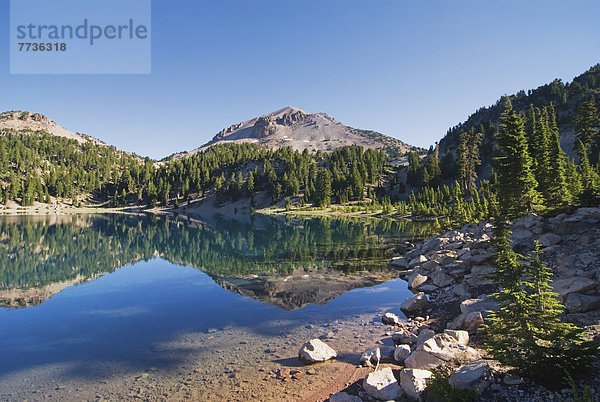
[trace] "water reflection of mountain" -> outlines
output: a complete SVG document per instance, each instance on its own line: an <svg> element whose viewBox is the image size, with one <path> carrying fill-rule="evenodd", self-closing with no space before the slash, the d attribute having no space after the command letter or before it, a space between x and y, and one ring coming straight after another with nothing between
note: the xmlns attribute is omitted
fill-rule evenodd
<svg viewBox="0 0 600 402"><path fill-rule="evenodd" d="M392 277L386 271L386 262L393 250L407 239L424 235L428 228L408 222L353 220L334 220L323 218L284 222L274 218L256 215L250 223L218 218L209 225L201 221L153 216L102 215L98 216L75 215L66 217L18 217L0 219L0 307L23 307L38 304L65 288L94 278L134 262L160 257L172 263L195 267L205 272L226 289L290 310L312 303L322 304L351 289L382 283Z"/></svg>

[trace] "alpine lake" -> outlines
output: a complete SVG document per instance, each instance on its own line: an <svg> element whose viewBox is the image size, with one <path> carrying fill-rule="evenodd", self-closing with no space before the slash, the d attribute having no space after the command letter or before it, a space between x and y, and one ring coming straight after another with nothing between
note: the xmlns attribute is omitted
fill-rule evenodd
<svg viewBox="0 0 600 402"><path fill-rule="evenodd" d="M374 329L367 330L383 312L391 311L401 316L400 303L412 294L394 270L387 267L391 257L407 248L407 244L432 234L429 224L401 220L308 218L256 215L199 219L171 216L106 214L99 215L0 216L0 400L193 399L197 400L296 399L300 394L284 385L270 389L267 380L283 367L302 367L296 356L302 343L319 336L339 351L338 360L356 364L356 351L368 347ZM298 379L310 388L313 380Z"/></svg>

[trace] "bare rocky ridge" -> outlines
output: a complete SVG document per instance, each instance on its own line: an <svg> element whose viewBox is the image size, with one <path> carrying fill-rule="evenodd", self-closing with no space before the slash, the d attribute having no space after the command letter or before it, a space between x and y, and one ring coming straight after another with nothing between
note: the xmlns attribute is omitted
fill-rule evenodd
<svg viewBox="0 0 600 402"><path fill-rule="evenodd" d="M32 132L43 131L56 136L63 137L76 140L80 143L91 142L98 144L103 144L103 142L89 136L72 132L59 125L42 114L23 111L8 111L0 114L0 134L4 134L10 132Z"/></svg>
<svg viewBox="0 0 600 402"><path fill-rule="evenodd" d="M301 151L305 149L312 150L331 151L337 148L350 145L358 145L368 148L382 149L388 151L399 151L403 153L409 150L416 150L417 148L391 137L373 131L361 130L346 126L324 113L308 113L300 109L292 107L286 107L277 111L249 120L236 124L222 130L213 139L203 146L188 152L176 154L172 157L179 158L189 156L210 146L219 143L256 143L271 148L279 148L288 146Z"/></svg>

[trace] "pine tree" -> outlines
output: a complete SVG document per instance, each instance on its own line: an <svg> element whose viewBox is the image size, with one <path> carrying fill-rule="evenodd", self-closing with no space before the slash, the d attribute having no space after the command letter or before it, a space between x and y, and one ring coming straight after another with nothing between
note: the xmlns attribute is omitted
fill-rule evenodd
<svg viewBox="0 0 600 402"><path fill-rule="evenodd" d="M593 99L590 99L581 101L575 120L575 128L579 140L584 144L586 151L590 152L590 158L592 163L595 164L598 162L598 147L600 144L600 139L598 131L600 128L600 120L598 117L598 112Z"/></svg>
<svg viewBox="0 0 600 402"><path fill-rule="evenodd" d="M352 191L353 196L359 199L363 199L364 187L363 182L361 176L355 163L352 168L352 171L350 175L350 187Z"/></svg>
<svg viewBox="0 0 600 402"><path fill-rule="evenodd" d="M328 169L318 169L315 185L315 189L312 195L314 202L317 207L325 207L330 205L331 201L332 192L331 187L332 181L331 174Z"/></svg>
<svg viewBox="0 0 600 402"><path fill-rule="evenodd" d="M477 174L476 168L481 162L479 156L479 146L481 142L481 136L472 128L469 133L464 132L460 134L460 137L458 151L458 162L459 180L464 191L468 192L476 186Z"/></svg>
<svg viewBox="0 0 600 402"><path fill-rule="evenodd" d="M577 151L580 156L579 174L582 190L578 197L580 205L589 206L595 206L599 204L600 188L600 179L597 172L592 167L589 162L585 145L581 140L577 140Z"/></svg>
<svg viewBox="0 0 600 402"><path fill-rule="evenodd" d="M491 275L500 291L491 296L498 304L498 309L490 314L488 322L484 327L486 345L490 354L502 364L516 368L518 372L541 382L555 382L565 377L565 372L571 375L580 372L588 367L598 346L585 340L582 329L570 324L560 322L559 317L562 307L550 285L550 270L541 262L539 243L528 264L519 262L520 256L513 251L508 240L510 233L503 218L497 218L494 234L494 243L498 254L495 272Z"/></svg>
<svg viewBox="0 0 600 402"><path fill-rule="evenodd" d="M441 174L442 174L439 161L438 153L439 151L437 146L433 153L428 157L425 168L427 172L429 179L427 185L433 187L438 187L441 183Z"/></svg>
<svg viewBox="0 0 600 402"><path fill-rule="evenodd" d="M532 165L535 177L538 184L538 190L546 201L550 197L550 183L553 179L549 173L549 162L548 142L549 134L548 115L546 110L542 111L535 107L533 110L532 132L528 144L528 151L531 157Z"/></svg>
<svg viewBox="0 0 600 402"><path fill-rule="evenodd" d="M501 211L507 218L512 218L531 211L539 204L539 194L536 189L537 185L532 169L532 163L528 152L523 120L513 109L508 97L502 97L502 103L504 110L502 117L502 128L497 136L497 143L501 156L495 157L495 172L497 176L496 190Z"/></svg>
<svg viewBox="0 0 600 402"><path fill-rule="evenodd" d="M567 188L569 193L569 197L574 200L578 198L582 191L581 179L577 170L577 166L573 160L567 158L567 162L565 168L565 175L567 184Z"/></svg>
<svg viewBox="0 0 600 402"><path fill-rule="evenodd" d="M417 185L420 167L420 158L417 152L408 152L408 162L409 164L407 174L407 184L413 186Z"/></svg>
<svg viewBox="0 0 600 402"><path fill-rule="evenodd" d="M566 157L561 146L559 132L556 122L556 116L554 106L552 103L548 110L548 124L549 130L548 153L549 164L548 165L549 172L548 173L550 178L547 191L548 193L547 199L548 205L555 207L560 207L566 205L570 200L570 196L566 179Z"/></svg>
<svg viewBox="0 0 600 402"><path fill-rule="evenodd" d="M250 171L247 178L246 188L248 193L248 195L252 196L254 194L255 188L255 183L254 172L252 171Z"/></svg>

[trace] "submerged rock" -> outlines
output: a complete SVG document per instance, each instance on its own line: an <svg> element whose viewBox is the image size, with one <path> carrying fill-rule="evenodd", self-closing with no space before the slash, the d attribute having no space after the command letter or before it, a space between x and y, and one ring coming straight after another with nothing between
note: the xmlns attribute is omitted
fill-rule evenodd
<svg viewBox="0 0 600 402"><path fill-rule="evenodd" d="M301 360L308 363L312 363L325 361L333 358L337 357L337 352L329 346L322 341L318 339L312 339L304 344L300 350L298 355Z"/></svg>

